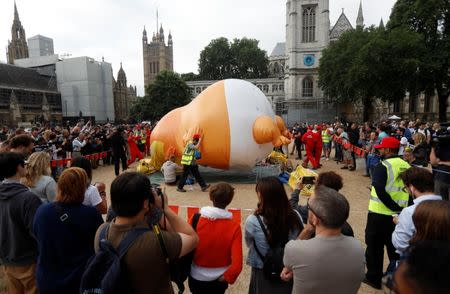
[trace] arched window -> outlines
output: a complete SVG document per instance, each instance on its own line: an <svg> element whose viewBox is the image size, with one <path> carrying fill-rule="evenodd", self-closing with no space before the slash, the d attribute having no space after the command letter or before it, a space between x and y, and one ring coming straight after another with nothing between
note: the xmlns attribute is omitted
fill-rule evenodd
<svg viewBox="0 0 450 294"><path fill-rule="evenodd" d="M303 97L313 97L313 80L311 78L307 77L303 79Z"/></svg>
<svg viewBox="0 0 450 294"><path fill-rule="evenodd" d="M278 90L278 85L274 84L272 86L272 92L277 92Z"/></svg>
<svg viewBox="0 0 450 294"><path fill-rule="evenodd" d="M267 85L263 85L263 91L267 93L269 90L269 86Z"/></svg>
<svg viewBox="0 0 450 294"><path fill-rule="evenodd" d="M304 7L302 17L302 25L303 23L302 32L302 42L305 43L314 42L315 40L316 17L316 8L313 6L307 6L309 7Z"/></svg>

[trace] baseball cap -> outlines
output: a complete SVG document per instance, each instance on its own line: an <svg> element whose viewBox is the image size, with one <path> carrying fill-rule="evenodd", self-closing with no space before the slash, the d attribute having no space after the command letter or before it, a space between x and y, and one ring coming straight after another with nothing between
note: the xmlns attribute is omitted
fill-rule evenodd
<svg viewBox="0 0 450 294"><path fill-rule="evenodd" d="M200 134L194 134L193 137L193 139L200 139Z"/></svg>
<svg viewBox="0 0 450 294"><path fill-rule="evenodd" d="M393 137L385 137L387 138L383 138L381 144L375 145L374 148L377 149L381 148L392 149L399 149L400 145L400 141L397 139Z"/></svg>

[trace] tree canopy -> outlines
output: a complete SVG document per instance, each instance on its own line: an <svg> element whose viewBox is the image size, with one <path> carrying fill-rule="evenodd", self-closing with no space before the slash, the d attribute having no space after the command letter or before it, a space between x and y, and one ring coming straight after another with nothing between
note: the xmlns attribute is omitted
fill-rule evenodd
<svg viewBox="0 0 450 294"><path fill-rule="evenodd" d="M446 120L447 101L450 94L449 86L449 70L450 54L449 33L450 27L448 23L449 18L450 2L446 0L398 0L394 8L389 22L386 29L384 27L376 28L372 27L364 29L360 28L345 33L334 43L324 50L319 67L319 84L327 96L338 102L349 102L362 101L365 109L363 118L367 120L367 110L370 103L375 97L387 101L397 101L405 97L408 91L412 97L422 92L429 95L439 94L439 118L441 122Z"/></svg>
<svg viewBox="0 0 450 294"><path fill-rule="evenodd" d="M232 43L226 38L223 37L212 40L201 52L199 62L199 79L216 80L230 78L239 78L243 79L260 78L264 78L268 77L268 60L266 52L258 47L259 41L252 39L245 38L241 39L234 39Z"/></svg>
<svg viewBox="0 0 450 294"><path fill-rule="evenodd" d="M159 119L167 113L172 110L187 104L191 101L191 93L189 88L179 74L169 71L162 71L157 75L154 83L146 87L146 95L137 102L131 109L131 114L133 118L139 121L146 120L155 120Z"/></svg>
<svg viewBox="0 0 450 294"><path fill-rule="evenodd" d="M420 57L420 63L417 69L417 75L410 81L416 83L416 90L431 95L438 94L439 100L439 121L446 121L447 102L450 95L450 0L398 0L395 4L387 27L389 31L394 31L398 29L408 30L423 39L423 45L426 51Z"/></svg>

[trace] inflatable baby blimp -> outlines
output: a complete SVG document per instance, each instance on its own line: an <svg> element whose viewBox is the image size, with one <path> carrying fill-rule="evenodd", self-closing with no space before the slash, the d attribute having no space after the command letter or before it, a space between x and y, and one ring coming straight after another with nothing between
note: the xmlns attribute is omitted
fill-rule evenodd
<svg viewBox="0 0 450 294"><path fill-rule="evenodd" d="M217 82L207 88L187 105L173 110L166 115L158 122L151 135L151 145L152 163L158 170L169 153L175 154L179 160L183 153L186 143L190 141L194 134L200 134L203 139L200 146L201 156L197 163L201 165L221 169L233 169L248 170L254 167L256 163L265 158L272 150L274 146L278 146L291 142L287 137L288 132L283 120L275 115L269 102L266 97L256 86L249 82L235 79L230 79Z"/></svg>

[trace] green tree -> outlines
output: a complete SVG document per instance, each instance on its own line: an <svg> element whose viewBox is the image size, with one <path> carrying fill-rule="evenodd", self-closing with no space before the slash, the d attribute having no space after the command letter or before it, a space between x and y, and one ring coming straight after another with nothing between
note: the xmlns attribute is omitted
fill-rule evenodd
<svg viewBox="0 0 450 294"><path fill-rule="evenodd" d="M433 95L437 92L439 103L439 121L447 121L446 113L448 101L450 94L450 0L398 0L393 9L387 27L390 31L402 28L417 34L422 38L426 51L420 58L420 64L417 68L417 75L410 80L411 83L416 83L417 90L428 95Z"/></svg>
<svg viewBox="0 0 450 294"><path fill-rule="evenodd" d="M224 37L212 40L201 52L199 62L199 75L202 79L211 80L217 80L229 78L233 77L233 57L231 52L230 45L228 39Z"/></svg>
<svg viewBox="0 0 450 294"><path fill-rule="evenodd" d="M267 53L258 47L259 42L257 40L244 38L242 39L235 39L230 43L228 39L222 37L211 41L201 52L199 62L199 76L201 79L216 80L230 78L264 78L268 76L268 62Z"/></svg>
<svg viewBox="0 0 450 294"><path fill-rule="evenodd" d="M396 101L402 99L407 91L413 94L418 93L416 88L417 68L420 63L419 57L425 52L422 39L414 33L401 28L387 32L384 28L376 28L372 27L367 29L358 28L357 30L347 32L337 41L324 50L319 69L319 83L326 95L336 102L352 102L361 101L363 105L363 119L368 121L368 110L374 98L379 98L385 101Z"/></svg>
<svg viewBox="0 0 450 294"><path fill-rule="evenodd" d="M358 75L360 61L358 55L362 48L369 42L371 32L368 30L359 29L346 32L335 42L323 51L319 67L319 85L327 96L332 100L339 103L346 102L353 102L362 101L364 108L363 120L367 120L367 110L375 94L373 83L366 84L362 81L362 77Z"/></svg>
<svg viewBox="0 0 450 294"><path fill-rule="evenodd" d="M239 78L244 79L260 78L264 78L268 77L268 60L266 51L262 50L258 47L259 41L252 39L242 38L244 39L234 39L233 43L231 43L230 49L233 57L233 61L234 75Z"/></svg>
<svg viewBox="0 0 450 294"><path fill-rule="evenodd" d="M162 71L157 75L154 83L146 87L146 95L135 104L130 110L132 117L138 119L139 121L146 120L155 120L159 119L167 113L172 110L187 104L191 101L191 93L189 88L185 82L180 76L179 74L169 71Z"/></svg>

